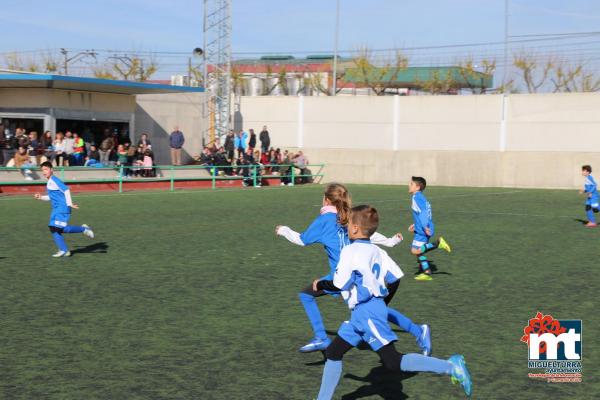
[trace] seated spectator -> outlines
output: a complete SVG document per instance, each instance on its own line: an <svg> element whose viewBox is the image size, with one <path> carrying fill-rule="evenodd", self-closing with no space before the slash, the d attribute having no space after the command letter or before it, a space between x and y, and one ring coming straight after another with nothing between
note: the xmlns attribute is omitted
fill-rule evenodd
<svg viewBox="0 0 600 400"><path fill-rule="evenodd" d="M156 175L154 167L153 169L154 164L152 151L148 148L144 151L144 153L143 164L144 168L142 171L142 176L147 177L155 177Z"/></svg>
<svg viewBox="0 0 600 400"><path fill-rule="evenodd" d="M292 186L293 184L291 177L291 169L292 169L291 165L292 161L288 150L285 150L282 156L281 165L280 167L281 185L285 185Z"/></svg>
<svg viewBox="0 0 600 400"><path fill-rule="evenodd" d="M15 137L17 148L19 147L23 147L26 149L29 147L30 143L29 135L27 137L25 129L21 128L17 128L16 131Z"/></svg>
<svg viewBox="0 0 600 400"><path fill-rule="evenodd" d="M118 145L116 156L117 156L117 166L123 167L123 175L126 176L128 175L128 169L127 171L128 161L128 151L126 150L124 145L120 144L121 145Z"/></svg>
<svg viewBox="0 0 600 400"><path fill-rule="evenodd" d="M26 180L33 180L32 173L29 168L35 167L35 164L30 163L30 156L29 156L26 148L20 145L16 154L15 152L14 159L14 165L16 168L20 168L22 173Z"/></svg>
<svg viewBox="0 0 600 400"><path fill-rule="evenodd" d="M65 145L65 151L68 162L69 160L69 165L74 165L72 157L74 149L74 142L73 133L69 130L67 130L65 134L65 139L64 137Z"/></svg>
<svg viewBox="0 0 600 400"><path fill-rule="evenodd" d="M85 158L85 166L92 166L90 165L98 166L98 164L102 164L100 162L100 156L99 152L97 148L93 143L91 146L90 144L90 149L86 157Z"/></svg>
<svg viewBox="0 0 600 400"><path fill-rule="evenodd" d="M53 143L52 132L48 130L46 131L45 131L40 141L41 145L41 147L43 150L43 154L46 158L49 161L53 162L55 158L54 150L53 147Z"/></svg>
<svg viewBox="0 0 600 400"><path fill-rule="evenodd" d="M77 133L73 133L73 150L71 158L73 160L72 165L79 166L83 165L84 161L85 153L85 142Z"/></svg>
<svg viewBox="0 0 600 400"><path fill-rule="evenodd" d="M310 171L307 167L309 161L304 155L302 151L299 151L294 157L292 161L294 167L300 170L300 183L311 183L311 177L306 175L309 175Z"/></svg>
<svg viewBox="0 0 600 400"><path fill-rule="evenodd" d="M227 168L230 164L227 157L227 153L224 147L220 147L217 152L213 156L214 166L218 167L217 170L220 174L224 174L231 175L232 168Z"/></svg>
<svg viewBox="0 0 600 400"><path fill-rule="evenodd" d="M137 148L132 164L133 166L132 171L133 175L137 176L144 175L142 174L143 170L140 167L144 166L145 151L144 146L143 144L139 144Z"/></svg>
<svg viewBox="0 0 600 400"><path fill-rule="evenodd" d="M280 151L279 149L275 150L271 147L268 154L269 162L271 165L271 173L279 173L280 155Z"/></svg>
<svg viewBox="0 0 600 400"><path fill-rule="evenodd" d="M64 134L61 132L57 132L53 144L55 159L55 164L58 166L68 166L69 164L68 158L66 152L66 143L64 139Z"/></svg>
<svg viewBox="0 0 600 400"><path fill-rule="evenodd" d="M205 147L202 152L199 159L200 165L207 166L212 166L214 163L213 157L209 147Z"/></svg>
<svg viewBox="0 0 600 400"><path fill-rule="evenodd" d="M110 160L111 154L115 145L114 139L113 138L108 130L105 130L104 137L100 145L99 151L100 157L100 162L104 164L104 165L108 165Z"/></svg>

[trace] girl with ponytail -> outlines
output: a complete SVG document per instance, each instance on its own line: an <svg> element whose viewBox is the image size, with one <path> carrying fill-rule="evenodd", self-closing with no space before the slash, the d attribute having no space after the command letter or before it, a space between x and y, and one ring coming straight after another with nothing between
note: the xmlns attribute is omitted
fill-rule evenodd
<svg viewBox="0 0 600 400"><path fill-rule="evenodd" d="M326 186L319 215L304 232L299 233L286 226L277 226L275 231L277 235L285 237L289 241L300 246L306 246L319 243L324 247L328 257L330 268L329 274L321 279L331 280L335 272L342 248L350 243L347 231L347 226L352 206L351 196L348 190L344 185L337 183L331 183ZM327 335L316 300L316 298L326 295L339 296L338 292L318 291L313 290L312 281L298 294L313 329L314 337L305 345L298 350L304 353L325 350L331 342ZM417 341L429 341L429 329L423 329L426 325L419 326L397 311L388 307L388 320L417 337ZM398 234L390 238L375 232L371 238L372 243L389 247L393 247L402 241L402 235ZM388 303L396 288L390 291L391 295ZM431 347L430 343L427 347Z"/></svg>

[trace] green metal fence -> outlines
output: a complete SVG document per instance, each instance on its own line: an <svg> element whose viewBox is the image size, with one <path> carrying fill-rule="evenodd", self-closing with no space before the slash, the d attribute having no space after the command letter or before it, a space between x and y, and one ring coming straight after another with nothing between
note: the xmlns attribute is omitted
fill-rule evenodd
<svg viewBox="0 0 600 400"><path fill-rule="evenodd" d="M262 179L282 179L289 180L293 186L298 178L311 178L308 180L320 183L324 176L323 171L325 164L309 164L299 171L297 167L289 164L283 165L274 165L209 166L192 165L184 166L156 166L150 167L138 166L94 167L54 167L54 174L66 183L76 184L103 183L118 183L118 192L123 192L123 184L129 182L170 182L170 191L175 191L175 182L182 181L211 181L211 188L216 190L218 181L241 180L251 186L259 186ZM0 167L0 186L35 185L45 185L46 181L39 173L41 179L27 180L23 170L39 172L40 168L36 167L26 168ZM102 177L81 179L68 177L79 172L90 173L104 171L118 174L114 178ZM148 177L130 177L132 172L148 170L155 171L156 176ZM208 176L181 176L182 171L206 171ZM22 179L7 181L3 178L8 173L17 173L22 175ZM271 173L267 174L261 173L274 168L290 170L284 175ZM302 174L301 171L313 167L319 169L314 173ZM244 174L233 174L240 171Z"/></svg>

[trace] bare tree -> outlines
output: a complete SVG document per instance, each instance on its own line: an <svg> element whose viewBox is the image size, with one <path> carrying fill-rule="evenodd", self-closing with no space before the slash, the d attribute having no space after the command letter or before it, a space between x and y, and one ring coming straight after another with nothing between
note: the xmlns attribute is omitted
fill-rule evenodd
<svg viewBox="0 0 600 400"><path fill-rule="evenodd" d="M529 93L537 93L548 81L555 67L555 62L551 57L541 65L539 61L537 61L534 54L522 52L514 57L514 65L520 72L521 77Z"/></svg>
<svg viewBox="0 0 600 400"><path fill-rule="evenodd" d="M424 90L434 95L455 93L461 86L460 82L458 82L453 78L450 70L447 70L446 73L442 73L437 69L433 69L428 79L424 81L417 81L418 86L419 86Z"/></svg>
<svg viewBox="0 0 600 400"><path fill-rule="evenodd" d="M482 94L486 93L487 88L483 87L482 80L482 74L484 75L493 76L496 70L496 61L484 59L477 66L470 57L464 61L459 61L458 64L459 68L458 70L459 74L463 80L463 87L475 94ZM475 83L479 81L479 85ZM481 71L477 70L478 67Z"/></svg>
<svg viewBox="0 0 600 400"><path fill-rule="evenodd" d="M554 89L553 92L595 92L600 90L600 78L597 78L593 73L585 71L583 63L572 65L567 65L559 64L555 69L555 73L551 80L554 85Z"/></svg>
<svg viewBox="0 0 600 400"><path fill-rule="evenodd" d="M363 84L369 88L377 95L383 95L387 88L394 87L393 82L395 82L400 71L407 68L409 59L397 51L392 59L384 59L376 60L373 56L371 51L366 47L359 50L359 55L353 59L354 68L346 71L346 76L350 78L355 82Z"/></svg>

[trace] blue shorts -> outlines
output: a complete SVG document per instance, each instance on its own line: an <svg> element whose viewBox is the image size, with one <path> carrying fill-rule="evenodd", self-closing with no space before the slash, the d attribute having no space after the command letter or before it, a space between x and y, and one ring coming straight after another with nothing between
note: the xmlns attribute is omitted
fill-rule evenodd
<svg viewBox="0 0 600 400"><path fill-rule="evenodd" d="M398 339L387 322L388 311L383 298L372 298L369 302L358 304L351 313L351 319L342 323L338 331L338 336L350 344L355 347L363 341L368 344L375 352L388 344Z"/></svg>
<svg viewBox="0 0 600 400"><path fill-rule="evenodd" d="M430 238L429 236L423 235L416 233L415 233L412 244L412 247L417 249L429 242Z"/></svg>
<svg viewBox="0 0 600 400"><path fill-rule="evenodd" d="M597 197L593 197L591 198L587 198L585 204L586 206L590 206L593 208L600 208L599 205L599 200Z"/></svg>
<svg viewBox="0 0 600 400"><path fill-rule="evenodd" d="M61 228L65 228L68 224L68 222L70 218L70 213L57 213L53 212L51 214L48 226L53 227Z"/></svg>

